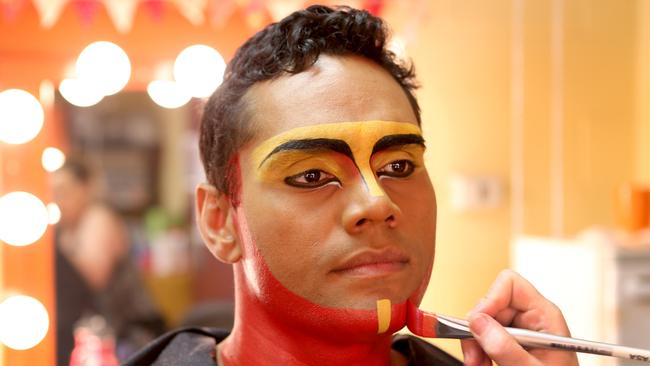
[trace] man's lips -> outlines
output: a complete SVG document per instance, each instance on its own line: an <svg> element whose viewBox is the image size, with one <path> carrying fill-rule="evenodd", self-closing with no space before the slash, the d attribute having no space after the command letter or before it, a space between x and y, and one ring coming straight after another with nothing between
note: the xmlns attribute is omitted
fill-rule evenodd
<svg viewBox="0 0 650 366"><path fill-rule="evenodd" d="M378 276L393 273L401 270L407 266L410 261L409 257L401 251L395 248L387 248L380 250L366 250L359 252L344 260L342 264L334 268L331 272L336 274L340 274L356 276Z"/></svg>

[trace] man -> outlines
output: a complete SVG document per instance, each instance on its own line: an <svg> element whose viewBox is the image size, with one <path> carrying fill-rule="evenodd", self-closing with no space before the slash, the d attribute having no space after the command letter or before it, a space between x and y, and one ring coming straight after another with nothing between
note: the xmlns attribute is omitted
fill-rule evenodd
<svg viewBox="0 0 650 366"><path fill-rule="evenodd" d="M202 122L200 146L208 183L197 187L198 226L208 249L220 260L234 265L236 296L235 324L231 332L208 335L207 330L171 334L141 354L134 362L168 364L270 365L460 365L460 361L414 337L392 337L404 326L407 303L419 304L431 274L435 244L436 200L423 160L425 145L421 132L419 107L413 92L416 86L413 70L401 65L386 48L386 29L381 20L361 10L312 6L260 31L240 48L228 68L225 80L206 105ZM569 335L561 313L515 273L505 272L470 319L477 341L464 341L465 362L469 365L488 365L491 358L503 365L577 365L574 353L524 350L496 322Z"/></svg>

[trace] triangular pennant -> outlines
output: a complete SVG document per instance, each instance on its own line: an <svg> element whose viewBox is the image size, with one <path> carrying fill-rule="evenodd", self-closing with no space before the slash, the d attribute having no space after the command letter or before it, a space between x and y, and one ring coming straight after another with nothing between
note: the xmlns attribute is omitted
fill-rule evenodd
<svg viewBox="0 0 650 366"><path fill-rule="evenodd" d="M34 5L39 15L40 19L41 26L45 28L51 28L57 21L62 11L68 0L33 0Z"/></svg>
<svg viewBox="0 0 650 366"><path fill-rule="evenodd" d="M83 24L83 25L87 26L91 25L97 12L99 8L100 3L96 0L74 0L74 4Z"/></svg>
<svg viewBox="0 0 650 366"><path fill-rule="evenodd" d="M220 28L224 26L230 18L237 8L236 0L213 0L208 7L210 23L214 27Z"/></svg>
<svg viewBox="0 0 650 366"><path fill-rule="evenodd" d="M139 0L103 0L103 2L108 14L119 33L128 33L131 29L135 13Z"/></svg>
<svg viewBox="0 0 650 366"><path fill-rule="evenodd" d="M172 0L179 10L182 15L193 25L200 25L204 23L205 19L205 14L204 14L207 4L207 0Z"/></svg>
<svg viewBox="0 0 650 366"><path fill-rule="evenodd" d="M11 22L16 19L18 15L24 6L26 0L0 0L0 6L2 9L3 19L7 22Z"/></svg>
<svg viewBox="0 0 650 366"><path fill-rule="evenodd" d="M146 8L149 14L155 22L161 21L163 13L164 7L163 0L140 0Z"/></svg>
<svg viewBox="0 0 650 366"><path fill-rule="evenodd" d="M372 14L376 16L380 16L385 4L384 5L384 0L365 0L362 7Z"/></svg>

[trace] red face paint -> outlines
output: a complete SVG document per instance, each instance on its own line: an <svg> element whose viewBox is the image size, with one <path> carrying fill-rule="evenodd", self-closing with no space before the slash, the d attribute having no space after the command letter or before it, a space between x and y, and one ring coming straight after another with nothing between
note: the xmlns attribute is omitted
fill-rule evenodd
<svg viewBox="0 0 650 366"><path fill-rule="evenodd" d="M386 365L390 363L391 335L405 326L406 320L406 301L391 304L390 320L386 331L378 335L378 312L376 308L365 309L323 306L296 294L273 275L250 230L247 213L259 223L259 217L270 217L267 222L274 226L278 206L268 205L262 207L273 207L255 213L245 212L242 201L235 198L231 214L242 251L242 259L234 264L236 300L235 324L232 333L220 346L221 361L227 365ZM409 301L419 304L427 286L432 266L431 261L428 265L422 264L416 278L422 278L419 284L414 280L407 288L417 287L409 297ZM415 200L409 195L401 191L403 209L419 218L431 216L425 200ZM435 199L425 171L419 178L410 181L423 184L409 183L408 192L422 186L430 191L435 223ZM242 198L242 175L231 180L237 198ZM246 201L251 197L263 197L274 192L259 190L252 195L247 187ZM241 173L239 159L235 158L233 172ZM388 182L391 191L406 190ZM317 235L304 242L308 244L320 239ZM269 235L265 238L285 238L281 235ZM278 241L273 248L280 248L283 243ZM345 165L341 165L343 170L353 170ZM303 226L303 232L314 226ZM260 235L260 230L255 230L255 235ZM363 161L371 159L369 154ZM433 235L429 241L433 246ZM409 230L414 234L421 231ZM283 222L282 226L292 227ZM268 242L259 243L269 246Z"/></svg>
<svg viewBox="0 0 650 366"><path fill-rule="evenodd" d="M390 327L386 333L377 334L378 317L376 309L365 310L328 308L313 303L294 294L276 280L269 270L252 241L243 212L238 207L234 219L244 250L243 259L234 265L236 290L236 303L235 324L232 334L221 347L222 361L227 365L292 365L315 364L349 365L353 364L376 365L388 364L389 358L391 335L405 326L406 302L392 305ZM412 297L419 299L423 293L417 293ZM427 276L421 288L426 288Z"/></svg>

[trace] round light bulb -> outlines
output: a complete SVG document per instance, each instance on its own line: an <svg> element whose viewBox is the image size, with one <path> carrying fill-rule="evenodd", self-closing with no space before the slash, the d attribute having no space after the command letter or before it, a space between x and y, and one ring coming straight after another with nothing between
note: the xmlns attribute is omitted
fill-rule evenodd
<svg viewBox="0 0 650 366"><path fill-rule="evenodd" d="M18 295L9 297L0 304L0 342L10 348L17 350L25 350L33 347L40 343L47 333L49 326L49 319L47 311L41 302L31 297L22 295Z"/></svg>
<svg viewBox="0 0 650 366"><path fill-rule="evenodd" d="M85 80L70 78L61 81L59 88L61 95L70 103L79 107L88 107L97 104L103 99L104 95L102 91L97 89L92 83Z"/></svg>
<svg viewBox="0 0 650 366"><path fill-rule="evenodd" d="M101 91L103 95L111 95L116 93L123 89L129 81L131 74L131 65L128 56L124 50L114 43L105 41L99 41L90 44L82 51L77 59L76 66L76 76L80 79L93 84Z"/></svg>
<svg viewBox="0 0 650 366"><path fill-rule="evenodd" d="M48 147L43 150L41 158L42 165L45 170L49 172L53 172L59 169L65 162L65 157L64 153L60 150L56 148L52 147Z"/></svg>
<svg viewBox="0 0 650 366"><path fill-rule="evenodd" d="M148 94L155 103L165 108L173 109L174 108L178 108L189 102L192 97L185 89L180 87L177 82L166 80L154 80L148 84L147 89Z"/></svg>
<svg viewBox="0 0 650 366"><path fill-rule="evenodd" d="M60 221L61 217L61 212L59 206L55 203L50 203L45 207L47 208L48 216L48 221L50 225L55 225Z"/></svg>
<svg viewBox="0 0 650 366"><path fill-rule="evenodd" d="M204 45L194 45L188 47L179 53L175 61L173 72L175 80L193 96L199 98L205 98L210 96L223 81L224 74L226 67L225 61L218 51L211 47Z"/></svg>
<svg viewBox="0 0 650 366"><path fill-rule="evenodd" d="M8 89L0 93L0 140L12 144L20 144L28 142L38 135L43 125L44 119L44 112L42 107L38 100L31 94L21 89Z"/></svg>
<svg viewBox="0 0 650 366"><path fill-rule="evenodd" d="M42 237L46 230L49 221L48 212L42 201L30 193L18 191L6 194L0 198L0 239L8 244L16 246L22 246L32 244Z"/></svg>

